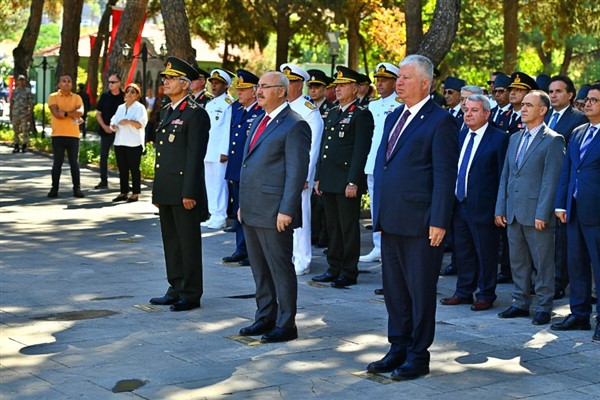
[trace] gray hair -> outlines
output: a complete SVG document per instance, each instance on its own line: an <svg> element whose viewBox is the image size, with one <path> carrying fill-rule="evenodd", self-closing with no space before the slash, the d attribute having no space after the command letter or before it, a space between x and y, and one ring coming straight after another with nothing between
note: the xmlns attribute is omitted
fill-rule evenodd
<svg viewBox="0 0 600 400"><path fill-rule="evenodd" d="M538 96L540 100L542 106L546 107L549 111L551 105L550 98L548 94L544 91L540 90L533 90L528 93L529 94L534 94Z"/></svg>
<svg viewBox="0 0 600 400"><path fill-rule="evenodd" d="M473 85L466 85L468 86L464 86L461 88L461 92L466 91L470 92L473 94L478 94L483 95L483 91L481 88L481 87Z"/></svg>
<svg viewBox="0 0 600 400"><path fill-rule="evenodd" d="M471 94L467 99L467 101L471 101L480 102L482 105L483 110L488 112L491 111L491 106L489 101L487 97L482 94Z"/></svg>
<svg viewBox="0 0 600 400"><path fill-rule="evenodd" d="M431 82L433 79L433 70L434 68L432 62L426 57L421 55L415 54L406 56L400 63L399 66L412 65L416 67L422 77L430 80Z"/></svg>
<svg viewBox="0 0 600 400"><path fill-rule="evenodd" d="M285 90L285 96L287 99L289 88L289 81L287 77L282 73L278 71L270 71L276 74L277 80L276 84L283 86Z"/></svg>

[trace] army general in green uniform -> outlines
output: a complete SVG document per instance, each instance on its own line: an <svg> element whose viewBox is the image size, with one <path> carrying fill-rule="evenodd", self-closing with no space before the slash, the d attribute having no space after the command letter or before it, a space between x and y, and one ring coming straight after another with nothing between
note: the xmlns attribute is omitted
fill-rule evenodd
<svg viewBox="0 0 600 400"><path fill-rule="evenodd" d="M208 216L207 196L204 181L204 159L208 142L210 123L208 113L189 96L191 81L198 79L198 72L190 65L184 61L175 57L168 57L166 70L162 72L164 84L164 93L172 101L161 110L161 117L156 133L156 146L155 178L153 188L153 202L159 209L160 220L169 288L164 296L150 299L150 303L158 305L171 305L171 311L185 311L200 307L200 301L203 291L202 260L200 225Z"/></svg>

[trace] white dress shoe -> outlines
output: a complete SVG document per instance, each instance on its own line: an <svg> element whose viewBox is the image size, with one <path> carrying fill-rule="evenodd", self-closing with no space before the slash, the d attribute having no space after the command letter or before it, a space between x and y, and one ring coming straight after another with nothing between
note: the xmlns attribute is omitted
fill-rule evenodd
<svg viewBox="0 0 600 400"><path fill-rule="evenodd" d="M305 269L300 270L296 269L296 274L297 276L306 275L310 273L310 267L306 267Z"/></svg>
<svg viewBox="0 0 600 400"><path fill-rule="evenodd" d="M381 253L375 249L366 255L362 256L359 257L359 262L374 262L381 261Z"/></svg>
<svg viewBox="0 0 600 400"><path fill-rule="evenodd" d="M213 222L205 226L209 229L221 229L225 227L226 225L226 223L224 222Z"/></svg>

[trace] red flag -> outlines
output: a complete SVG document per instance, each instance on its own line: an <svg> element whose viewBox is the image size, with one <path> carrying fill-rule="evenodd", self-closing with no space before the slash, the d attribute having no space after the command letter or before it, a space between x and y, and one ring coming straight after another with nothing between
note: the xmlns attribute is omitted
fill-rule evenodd
<svg viewBox="0 0 600 400"><path fill-rule="evenodd" d="M142 38L142 33L144 26L146 18L146 14L145 13L142 22L140 26L136 40L132 50L134 56L140 54ZM137 63L137 58L134 58L132 62L128 76L125 85L126 85L132 82L134 77ZM146 96L143 93L142 96ZM143 76L142 79L143 81Z"/></svg>
<svg viewBox="0 0 600 400"><path fill-rule="evenodd" d="M90 98L91 105L95 107L96 103L96 94L91 92L90 80L88 76L86 91ZM90 43L90 53L93 48L97 37L93 35L89 35Z"/></svg>

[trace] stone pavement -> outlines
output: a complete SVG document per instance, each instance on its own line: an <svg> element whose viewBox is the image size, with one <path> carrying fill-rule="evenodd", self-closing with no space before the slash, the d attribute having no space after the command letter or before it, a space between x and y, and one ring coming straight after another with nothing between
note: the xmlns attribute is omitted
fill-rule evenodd
<svg viewBox="0 0 600 400"><path fill-rule="evenodd" d="M96 191L91 189L98 181L98 172L82 168L82 186L86 199L71 198L70 174L65 166L59 198L49 200L51 158L38 153L10 154L11 147L0 145L0 377L0 399L200 399L209 398L246 399L368 398L457 399L469 396L486 399L541 398L546 399L600 399L600 343L591 341L592 331L560 332L533 326L528 319L502 320L495 315L510 305L510 285L499 285L495 308L474 314L467 306L438 306L436 339L431 349L431 375L409 382L392 382L387 375L366 375L366 365L384 355L388 347L386 336L387 315L382 297L373 295L373 290L381 286L381 268L375 263L361 265L359 285L340 290L310 283L310 275L299 277L298 340L282 344L258 344L235 337L240 328L252 322L254 311L254 284L249 267L226 267L219 261L234 250L234 235L218 231L203 231L205 290L201 309L178 313L148 305L148 298L165 293L166 285L161 239L155 209L150 203L150 189L144 186L140 203L114 205L110 200L118 193L118 180L114 174L110 179L111 190ZM452 295L455 277L440 277L437 298ZM327 265L320 249L314 249L313 273L322 273ZM568 314L568 299L556 302L554 321ZM370 231L364 230L362 252L368 252Z"/></svg>

